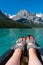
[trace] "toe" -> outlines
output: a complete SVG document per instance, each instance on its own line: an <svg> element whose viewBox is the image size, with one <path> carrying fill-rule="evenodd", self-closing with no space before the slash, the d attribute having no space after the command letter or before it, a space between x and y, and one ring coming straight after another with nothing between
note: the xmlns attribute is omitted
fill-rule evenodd
<svg viewBox="0 0 43 65"><path fill-rule="evenodd" d="M23 41L26 41L26 38L24 36Z"/></svg>
<svg viewBox="0 0 43 65"><path fill-rule="evenodd" d="M27 41L29 39L29 35L26 39Z"/></svg>
<svg viewBox="0 0 43 65"><path fill-rule="evenodd" d="M34 39L31 35L30 38L30 40L33 40Z"/></svg>

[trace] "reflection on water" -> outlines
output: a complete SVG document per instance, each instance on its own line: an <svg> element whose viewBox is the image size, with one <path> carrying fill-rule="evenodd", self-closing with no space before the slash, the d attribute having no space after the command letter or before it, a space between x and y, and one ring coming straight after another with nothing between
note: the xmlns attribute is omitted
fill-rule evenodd
<svg viewBox="0 0 43 65"><path fill-rule="evenodd" d="M30 29L0 29L0 51L1 49L0 54L1 55L12 46L14 45L16 41L19 37L29 35L33 35L37 41L37 43L43 47L43 28L34 28Z"/></svg>

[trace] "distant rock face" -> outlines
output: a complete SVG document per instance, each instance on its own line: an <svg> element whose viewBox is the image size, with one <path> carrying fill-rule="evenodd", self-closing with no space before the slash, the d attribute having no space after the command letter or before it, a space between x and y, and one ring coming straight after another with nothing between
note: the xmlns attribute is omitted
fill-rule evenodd
<svg viewBox="0 0 43 65"><path fill-rule="evenodd" d="M33 14L33 13L28 12L26 10L21 10L20 12L18 12L18 14L15 15L11 15L4 13L0 10L0 22L2 24L3 23L3 24L8 22L10 22L10 23L14 23L16 26L19 25L20 26L20 24L23 24L24 26L23 27L25 27L26 24L26 27L43 27L43 15L39 17L39 16L36 15L36 14ZM3 23L4 22L4 23ZM16 25L17 24L17 25Z"/></svg>
<svg viewBox="0 0 43 65"><path fill-rule="evenodd" d="M30 20L36 17L36 15L26 11L27 10L22 10L19 12L18 13L15 17L12 18L13 20L17 20L22 18L27 19L29 20L30 18Z"/></svg>
<svg viewBox="0 0 43 65"><path fill-rule="evenodd" d="M25 23L28 21L29 22L33 21L31 22L35 23L39 23L37 24L42 23L43 23L43 15L42 14L38 15L40 14L35 14L25 11L27 10L22 10L20 11L19 11L17 15L13 15L13 16L9 18L12 18L13 20L17 20L21 22L22 23L26 22ZM27 21L24 20L28 19L27 20Z"/></svg>
<svg viewBox="0 0 43 65"><path fill-rule="evenodd" d="M38 23L43 23L43 14L39 13L41 14L35 14L28 12L25 10L20 10L18 13L18 14L10 16L8 17L16 21L18 21L22 23L26 23L29 22L27 23L32 22L35 24L36 23L40 24ZM7 16L8 16L8 15L7 14Z"/></svg>

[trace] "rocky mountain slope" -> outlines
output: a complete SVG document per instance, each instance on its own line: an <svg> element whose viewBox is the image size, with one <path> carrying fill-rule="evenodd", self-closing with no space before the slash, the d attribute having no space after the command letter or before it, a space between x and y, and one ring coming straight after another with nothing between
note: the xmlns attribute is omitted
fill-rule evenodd
<svg viewBox="0 0 43 65"><path fill-rule="evenodd" d="M26 28L30 26L28 26L18 22L11 19L7 16L0 10L0 28Z"/></svg>
<svg viewBox="0 0 43 65"><path fill-rule="evenodd" d="M43 27L43 14L39 13L41 14L36 14L29 12L26 11L26 10L22 10L20 11L15 15L9 16L9 18L13 20L26 25L30 27Z"/></svg>
<svg viewBox="0 0 43 65"><path fill-rule="evenodd" d="M16 21L18 20L22 20L21 23L25 23L23 22L27 19L28 21L28 23L32 21L34 24L38 23L37 24L43 23L43 15L42 14L38 15L40 14L35 14L25 11L27 10L22 10L18 12L19 13L10 17L10 18ZM27 22L27 21L25 22L26 24Z"/></svg>
<svg viewBox="0 0 43 65"><path fill-rule="evenodd" d="M29 12L25 11L27 10L22 10L17 13L16 15L12 15L12 16L8 14L3 13L0 9L0 27L1 27L14 28L12 27L17 28L28 28L32 27L30 28L37 27L43 27L43 14L39 14L41 15L37 14L36 14Z"/></svg>

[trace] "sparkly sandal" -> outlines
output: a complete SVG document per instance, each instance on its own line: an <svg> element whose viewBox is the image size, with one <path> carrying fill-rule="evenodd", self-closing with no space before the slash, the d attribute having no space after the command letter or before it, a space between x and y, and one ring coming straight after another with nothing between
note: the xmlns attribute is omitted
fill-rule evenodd
<svg viewBox="0 0 43 65"><path fill-rule="evenodd" d="M17 40L16 43L15 47L14 45L13 48L14 50L18 48L22 49L24 52L25 47L22 45L17 45L20 44L24 44L25 46L25 41L19 40Z"/></svg>
<svg viewBox="0 0 43 65"><path fill-rule="evenodd" d="M35 39L31 40L29 39L27 40L26 41L27 45L27 49L31 48L40 49L41 49L41 47L37 45ZM34 45L29 45L29 43L32 43ZM32 35L32 37L33 37L33 36Z"/></svg>

